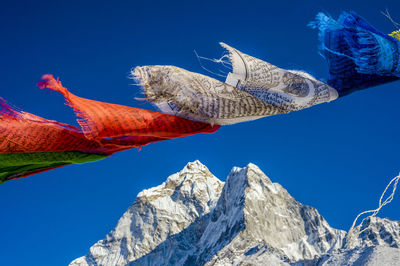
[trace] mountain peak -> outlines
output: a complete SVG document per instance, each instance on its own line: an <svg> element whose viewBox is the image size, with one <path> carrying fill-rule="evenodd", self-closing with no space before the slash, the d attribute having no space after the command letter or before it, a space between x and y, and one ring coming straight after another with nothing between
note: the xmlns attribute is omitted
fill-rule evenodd
<svg viewBox="0 0 400 266"><path fill-rule="evenodd" d="M166 191L175 192L175 190L190 190L194 193L193 187L197 187L201 184L210 183L222 188L223 182L221 181L212 174L206 166L202 164L199 160L195 160L197 161L187 163L185 167L180 171L176 173L169 176L165 182L158 186L148 189L144 190L138 194L138 197L145 197L151 195L157 194L161 194Z"/></svg>
<svg viewBox="0 0 400 266"><path fill-rule="evenodd" d="M261 190L266 189L272 193L277 194L279 190L283 189L281 185L277 183L273 183L267 175L256 165L250 162L246 167L242 168L238 167L233 167L226 181L227 185L225 186L229 186L231 190L235 190L236 187L239 190L243 190L243 187L256 187ZM244 194L244 191L240 192Z"/></svg>
<svg viewBox="0 0 400 266"><path fill-rule="evenodd" d="M373 262L369 264L363 262L374 261L383 261L396 265L399 256L400 230L400 223L378 218L370 218L362 226L367 229L355 239L347 241L347 247L343 248L345 232L331 227L316 209L299 203L279 183L274 183L263 173L259 167L251 163L244 168L234 167L227 178L225 183L219 180L199 161L189 163L180 171L168 177L166 181L158 186L141 192L133 204L122 217L115 228L105 238L94 245L86 256L76 259L71 265L234 265L240 264L261 265L341 265L346 264L348 260L361 261L366 265L380 265Z"/></svg>
<svg viewBox="0 0 400 266"><path fill-rule="evenodd" d="M215 225L211 228L211 232L205 232L208 236L222 234L217 231L228 231L236 227L238 235L233 235L228 246L235 245L236 242L242 242L245 238L247 247L241 252L246 253L256 246L258 251L262 250L266 254L271 254L270 250L276 250L275 254L290 262L294 262L303 259L311 259L319 254L333 250L339 249L342 245L345 232L331 228L325 220L316 209L299 203L278 183L274 183L263 173L259 167L252 163L243 168L234 167L227 179L218 203L212 215L218 216L218 221L226 227L221 228ZM216 256L211 260L215 262L222 257ZM209 246L215 246L212 242ZM218 254L224 251L224 247Z"/></svg>
<svg viewBox="0 0 400 266"><path fill-rule="evenodd" d="M203 178L211 177L216 178L216 177L212 175L212 174L207 167L198 160L196 160L192 162L188 162L182 170L177 173L178 174L182 176L182 175L189 174L199 174L199 177L205 177ZM171 175L168 179L172 178L175 175ZM192 175L189 176L192 177Z"/></svg>
<svg viewBox="0 0 400 266"><path fill-rule="evenodd" d="M224 183L218 179L202 164L198 160L186 165L181 171L170 176L160 185L143 191L139 193L135 201L120 219L116 227L107 235L105 239L98 242L90 248L89 254L73 261L70 265L124 265L130 261L134 261L152 251L159 245L169 237L182 231L197 219L202 216L207 214L215 207L221 192Z"/></svg>

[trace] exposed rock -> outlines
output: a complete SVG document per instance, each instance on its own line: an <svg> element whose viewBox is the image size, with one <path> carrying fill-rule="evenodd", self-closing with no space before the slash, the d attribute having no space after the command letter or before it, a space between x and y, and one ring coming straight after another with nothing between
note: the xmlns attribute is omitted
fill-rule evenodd
<svg viewBox="0 0 400 266"><path fill-rule="evenodd" d="M70 265L124 265L129 262L137 259L149 253L169 237L180 232L191 224L197 218L206 214L214 208L221 192L224 183L219 180L203 165L198 161L186 165L184 169L179 172L168 177L167 181L156 187L140 192L132 206L127 210L119 221L115 229L108 234L104 240L101 240L91 247L89 252L86 256L73 261Z"/></svg>
<svg viewBox="0 0 400 266"><path fill-rule="evenodd" d="M331 227L316 209L299 203L280 185L272 182L257 166L250 164L244 168L234 167L228 177L225 184L212 175L207 168L198 161L187 164L183 170L171 176L161 185L141 192L133 204L123 216L116 227L105 238L94 245L86 256L74 260L70 265L244 265L398 265L400 253L400 223L375 217L366 220L361 229L367 229L359 235L345 240L345 232Z"/></svg>

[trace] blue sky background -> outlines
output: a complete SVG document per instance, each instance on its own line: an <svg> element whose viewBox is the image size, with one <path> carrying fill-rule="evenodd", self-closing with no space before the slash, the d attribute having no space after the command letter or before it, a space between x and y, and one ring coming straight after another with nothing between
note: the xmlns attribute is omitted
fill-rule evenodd
<svg viewBox="0 0 400 266"><path fill-rule="evenodd" d="M298 201L317 208L334 228L348 229L356 215L363 210L375 208L380 195L389 180L400 172L400 128L399 117L400 81L355 93L339 100L286 115L280 115L221 128L216 134L204 134L157 143L144 147L141 151L131 150L119 153L103 161L82 165L73 165L26 178L8 182L0 186L0 265L64 265L88 252L89 247L102 238L111 230L141 190L160 184L170 175L180 170L189 161L199 159L218 177L224 180L233 166L244 166L251 162L255 163L275 182L280 182ZM0 11L0 81L0 96L24 110L46 118L76 124L73 112L65 105L61 95L40 90L35 85L43 74L50 73L60 77L64 85L77 95L97 100L150 109L152 105L133 100L142 94L128 77L131 68L140 65L163 64L179 66L195 72L207 74L200 66L192 50L206 57L218 57L223 53L217 42L222 41L244 52L284 68L305 70L320 79L327 78L327 68L323 58L317 53L317 33L306 26L320 10L337 17L341 10L354 10L383 32L391 32L395 27L379 12L388 7L394 18L400 21L400 2L396 0L356 1L290 1L275 1L18 1L2 1ZM400 200L397 194L393 203L384 209L380 216L400 220Z"/></svg>

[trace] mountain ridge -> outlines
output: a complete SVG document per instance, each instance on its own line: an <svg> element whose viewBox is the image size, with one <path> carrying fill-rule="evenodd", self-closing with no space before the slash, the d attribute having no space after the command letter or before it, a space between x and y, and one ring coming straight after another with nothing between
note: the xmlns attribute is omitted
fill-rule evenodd
<svg viewBox="0 0 400 266"><path fill-rule="evenodd" d="M399 222L373 217L363 224L365 231L350 241L346 239L346 232L331 227L315 208L299 203L279 183L274 183L255 165L251 163L243 168L233 167L225 183L216 178L199 160L187 164L181 171L168 177L166 181L160 185L140 192L132 205L119 221L116 227L104 238L91 247L88 254L73 261L70 265L240 265L245 264L258 265L336 265L347 261L373 260L385 253L384 259L396 259L399 254L400 235Z"/></svg>

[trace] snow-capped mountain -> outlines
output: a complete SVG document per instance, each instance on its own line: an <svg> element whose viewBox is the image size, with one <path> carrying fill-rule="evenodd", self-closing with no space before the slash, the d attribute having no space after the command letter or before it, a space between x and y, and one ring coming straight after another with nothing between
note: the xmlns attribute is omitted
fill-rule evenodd
<svg viewBox="0 0 400 266"><path fill-rule="evenodd" d="M258 265L400 265L400 223L375 217L367 220L361 229L367 229L359 235L349 234L346 239L346 232L332 228L315 209L297 202L281 185L274 183L253 163L244 168L233 168L225 183L218 179L203 165L198 161L187 164L183 170L170 176L162 185L140 192L133 204L122 217L115 228L104 238L91 247L88 254L73 261L70 265Z"/></svg>

